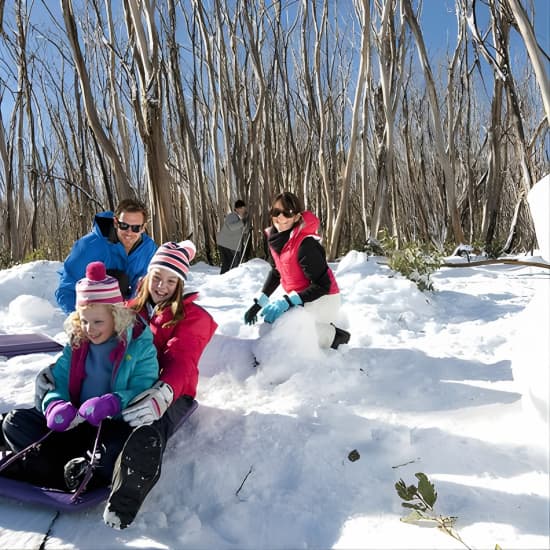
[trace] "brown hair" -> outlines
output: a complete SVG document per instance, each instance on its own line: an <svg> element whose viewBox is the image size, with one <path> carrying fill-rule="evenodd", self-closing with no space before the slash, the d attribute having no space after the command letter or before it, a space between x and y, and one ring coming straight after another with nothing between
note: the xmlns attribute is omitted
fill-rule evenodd
<svg viewBox="0 0 550 550"><path fill-rule="evenodd" d="M172 311L173 319L169 321L162 326L164 328L172 326L185 317L185 313L182 299L183 295L184 283L182 279L178 277L177 284L173 294L170 298L156 305L156 314L161 313L164 309L168 308ZM131 307L133 311L138 312L142 310L146 305L150 298L149 285L150 273L147 273L141 280L136 297Z"/></svg>
<svg viewBox="0 0 550 550"><path fill-rule="evenodd" d="M148 218L148 214L146 206L141 202L137 200L133 199L123 199L117 206L115 212L115 217L119 217L123 212L127 212L132 213L141 212L144 217L144 222L146 222Z"/></svg>
<svg viewBox="0 0 550 550"><path fill-rule="evenodd" d="M286 191L277 195L272 201L271 208L273 208L276 203L280 201L285 209L290 211L294 213L294 214L298 214L304 211L303 205L300 199L293 193Z"/></svg>

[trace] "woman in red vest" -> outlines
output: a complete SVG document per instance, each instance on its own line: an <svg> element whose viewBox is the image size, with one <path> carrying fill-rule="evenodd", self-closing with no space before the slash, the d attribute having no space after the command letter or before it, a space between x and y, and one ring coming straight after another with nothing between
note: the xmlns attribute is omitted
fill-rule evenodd
<svg viewBox="0 0 550 550"><path fill-rule="evenodd" d="M325 251L320 242L321 238L318 233L319 220L312 212L305 210L299 198L291 192L283 192L274 199L270 212L273 224L265 230L272 261L272 269L268 275L260 294L246 313L244 319L246 324L255 324L259 310L267 323L272 323L281 315L292 307L302 306L315 317L320 347L336 349L340 344L349 342L350 334L334 325L337 318L341 303L340 292L334 275L327 263ZM285 293L283 297L270 302L269 298L281 284Z"/></svg>

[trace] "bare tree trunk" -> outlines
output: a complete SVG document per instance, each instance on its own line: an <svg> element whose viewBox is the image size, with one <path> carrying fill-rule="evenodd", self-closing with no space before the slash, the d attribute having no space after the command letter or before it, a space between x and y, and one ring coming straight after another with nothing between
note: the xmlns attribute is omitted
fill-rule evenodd
<svg viewBox="0 0 550 550"><path fill-rule="evenodd" d="M526 142L518 100L509 59L509 40L510 18L506 10L506 4L490 0L489 4L491 20L491 27L495 48L495 56L491 55L479 32L475 15L475 0L468 6L470 16L468 20L475 40L480 50L493 69L495 81L495 94L493 99L492 112L491 151L489 177L489 192L487 196L486 214L482 228L486 243L490 244L493 240L500 210L502 191L504 179L504 169L500 164L500 151L503 146L501 142L502 94L506 90L507 98L508 112L516 131L515 145L521 173L521 181L516 204L504 251L510 248L521 205L524 201L532 184L532 179L527 157L528 146ZM495 135L498 130L499 134Z"/></svg>
<svg viewBox="0 0 550 550"><path fill-rule="evenodd" d="M320 181L322 187L327 198L330 196L329 185L329 170L328 166L329 158L329 153L326 140L327 130L327 101L323 94L323 86L321 80L321 55L322 39L326 30L328 14L328 9L327 0L323 0L322 14L320 24L317 20L315 5L313 7L313 19L315 30L314 63L313 69L315 76L316 83L315 87L319 118L319 143L318 158ZM333 224L332 221L332 210L329 205L327 208L325 227L326 232L330 235Z"/></svg>
<svg viewBox="0 0 550 550"><path fill-rule="evenodd" d="M357 8L358 16L362 28L360 52L360 63L353 105L349 147L342 182L339 206L331 237L327 249L328 257L332 259L337 255L343 222L348 210L348 200L351 177L356 163L356 151L359 134L360 110L364 103L364 93L366 80L370 70L370 0L361 0Z"/></svg>
<svg viewBox="0 0 550 550"><path fill-rule="evenodd" d="M214 70L215 64L212 49L212 38L208 33L206 26L204 7L201 1L197 0L193 0L194 9L197 15L197 19L202 37L204 50L206 57L206 70L209 76L209 85L212 111L210 117L211 118L209 126L210 130L210 145L212 152L212 156L214 167L214 178L213 185L215 196L215 203L219 205L219 190L221 189L223 181L223 176L219 160L220 156L218 138L219 103L216 92L215 85L218 79Z"/></svg>
<svg viewBox="0 0 550 550"><path fill-rule="evenodd" d="M359 172L360 176L359 180L360 190L360 213L363 231L362 239L366 242L370 234L370 230L369 219L367 214L369 209L368 202L368 183L369 179L368 170L368 165L369 151L367 134L368 130L368 117L369 113L368 104L368 94L365 94L363 102L363 113L361 143L360 168ZM370 73L367 77L367 85L371 80Z"/></svg>
<svg viewBox="0 0 550 550"><path fill-rule="evenodd" d="M185 164L182 169L186 169L185 174L186 178L182 177L179 180L196 183L193 186L198 197L198 207L195 207L196 215L191 221L190 227L194 242L199 246L200 242L198 232L198 220L202 221L202 228L204 235L204 250L208 262L213 264L213 252L212 247L215 243L215 229L212 224L211 207L209 200L206 177L203 171L197 139L192 127L185 102L185 97L181 81L182 73L176 35L176 18L174 0L169 0L168 6L169 18L168 44L170 69L174 90L174 99L177 116L175 123L176 133L180 140L184 152ZM185 187L180 183L179 188L184 196L188 212L193 209L192 199L189 192L185 193ZM189 233L184 226L183 238L187 237Z"/></svg>
<svg viewBox="0 0 550 550"><path fill-rule="evenodd" d="M126 19L129 37L135 41L133 51L134 57L137 61L139 81L139 103L135 108L145 152L147 185L152 214L153 237L160 243L176 239L176 227L172 201L173 179L167 165L168 156L163 130L163 91L160 70L159 40L155 22L155 15L152 3L142 0L129 0L125 5L128 15Z"/></svg>
<svg viewBox="0 0 550 550"><path fill-rule="evenodd" d="M503 179L502 175L500 147L502 128L501 111L502 113L502 96L503 84L501 80L497 78L494 82L494 86L491 107L491 123L488 134L488 143L490 148L489 155L487 181L487 191L485 197L481 230L484 239L486 243L491 243L494 237L497 220L497 217Z"/></svg>
<svg viewBox="0 0 550 550"><path fill-rule="evenodd" d="M507 0L509 7L513 14L519 31L525 44L528 54L533 65L540 90L548 124L550 125L550 81L547 75L546 68L548 65L548 59L545 61L540 47L536 39L531 22L529 20L520 0Z"/></svg>
<svg viewBox="0 0 550 550"><path fill-rule="evenodd" d="M3 238L5 239L4 247L10 251L11 258L20 258L22 232L18 231L16 221L17 217L16 204L16 197L15 176L13 168L13 146L10 139L6 137L2 120L0 120L0 156L3 166L3 176L0 180L0 183L5 181L5 187L2 191L2 197L5 197L5 209L2 213ZM11 122L10 126L12 129L17 118L18 106L16 102L10 118ZM11 129L8 135L14 135Z"/></svg>
<svg viewBox="0 0 550 550"><path fill-rule="evenodd" d="M27 224L28 220L25 205L25 151L23 145L25 143L24 118L24 105L22 88L18 95L17 104L18 114L16 121L17 127L16 134L17 144L15 148L16 158L16 168L15 179L16 183L15 188L15 223L11 230L20 233L16 241L19 245L16 258L22 258L25 252L28 233Z"/></svg>
<svg viewBox="0 0 550 550"><path fill-rule="evenodd" d="M266 79L263 68L261 46L264 39L262 27L259 21L255 21L245 2L243 12L244 25L247 31L247 45L249 49L253 75L254 75L255 100L256 110L249 115L249 147L247 153L249 160L249 171L247 175L248 182L259 181L266 168L265 158L271 153L262 150L260 143L264 143L269 136L265 131L267 126L267 100Z"/></svg>
<svg viewBox="0 0 550 550"><path fill-rule="evenodd" d="M378 50L380 83L374 96L375 105L373 111L375 119L374 125L375 129L374 133L377 138L376 165L376 187L372 209L371 230L372 236L377 237L385 216L389 219L386 225L396 226L393 217L393 207L388 211L386 207L389 196L393 187L394 169L394 146L395 116L398 103L397 98L402 89L403 68L403 41L402 28L399 38L395 26L395 16L396 0L390 0L383 4L377 4L380 15L380 27L375 36L375 44Z"/></svg>
<svg viewBox="0 0 550 550"><path fill-rule="evenodd" d="M72 0L61 0L61 4L66 30L70 45L76 69L78 73L82 95L84 99L84 104L88 122L102 150L108 157L115 176L115 185L118 191L119 197L132 197L134 194L130 186L128 177L121 162L116 148L103 130L96 107L90 84L89 76L86 68L84 59L80 48L77 27L74 16Z"/></svg>
<svg viewBox="0 0 550 550"><path fill-rule="evenodd" d="M26 116L26 124L28 129L26 133L26 141L28 144L28 159L24 162L27 166L29 196L31 200L31 208L29 224L30 234L30 242L25 242L24 247L34 251L38 248L37 219L37 213L39 209L38 198L39 186L38 182L39 166L35 131L34 114L32 108L33 94L28 72L26 44L27 41L26 30L28 23L21 4L18 4L16 11L17 35L18 48L19 88L22 92L22 99Z"/></svg>
<svg viewBox="0 0 550 550"><path fill-rule="evenodd" d="M115 50L115 46L116 35L113 21L111 0L104 0L105 11L107 19L107 27L109 43L108 57L109 63L106 69L108 78L109 92L109 96L112 110L120 136L120 141L121 155L118 157L124 167L126 174L130 174L129 162L132 157L131 152L131 142L127 119L124 115L117 87L117 79L116 70L117 66Z"/></svg>
<svg viewBox="0 0 550 550"><path fill-rule="evenodd" d="M455 178L453 168L445 149L443 126L441 120L436 90L434 81L422 34L411 5L410 0L401 0L404 17L410 27L415 39L419 56L424 72L425 80L431 109L432 119L434 127L434 138L438 159L443 170L445 187L447 208L451 221L455 241L457 244L464 242L464 236L458 211L455 190Z"/></svg>

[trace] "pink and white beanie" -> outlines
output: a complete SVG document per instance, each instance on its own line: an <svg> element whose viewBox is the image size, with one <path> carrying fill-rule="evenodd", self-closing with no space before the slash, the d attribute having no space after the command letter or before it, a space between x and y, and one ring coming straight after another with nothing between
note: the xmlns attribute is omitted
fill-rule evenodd
<svg viewBox="0 0 550 550"><path fill-rule="evenodd" d="M148 267L148 272L157 267L169 270L183 281L187 280L187 276L190 267L190 263L195 256L196 251L196 247L189 239L180 243L170 242L165 243L158 248L151 260Z"/></svg>
<svg viewBox="0 0 550 550"><path fill-rule="evenodd" d="M86 306L92 304L102 304L123 305L124 301L120 289L118 279L107 275L105 265L99 261L88 263L86 270L86 276L78 281L76 285L76 306Z"/></svg>

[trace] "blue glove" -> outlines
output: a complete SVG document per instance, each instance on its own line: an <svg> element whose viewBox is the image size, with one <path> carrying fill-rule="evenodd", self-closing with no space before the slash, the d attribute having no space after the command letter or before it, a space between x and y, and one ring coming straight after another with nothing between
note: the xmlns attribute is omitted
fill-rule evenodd
<svg viewBox="0 0 550 550"><path fill-rule="evenodd" d="M261 313L267 323L272 323L286 311L291 307L303 305L303 301L296 292L292 292L288 295L284 295L284 297L268 304Z"/></svg>
<svg viewBox="0 0 550 550"><path fill-rule="evenodd" d="M264 307L269 304L269 299L267 295L262 292L258 297L254 298L254 303L247 311L244 316L244 320L245 324L250 325L257 323L257 313Z"/></svg>

